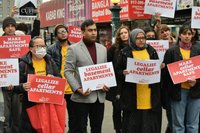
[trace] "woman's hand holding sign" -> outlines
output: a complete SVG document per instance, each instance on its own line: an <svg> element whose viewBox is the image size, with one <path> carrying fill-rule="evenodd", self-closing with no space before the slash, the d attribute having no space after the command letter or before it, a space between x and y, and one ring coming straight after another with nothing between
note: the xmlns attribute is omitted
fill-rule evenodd
<svg viewBox="0 0 200 133"><path fill-rule="evenodd" d="M187 82L190 86L190 87L194 87L196 83L196 79L188 79Z"/></svg>
<svg viewBox="0 0 200 133"><path fill-rule="evenodd" d="M28 90L31 86L29 82L25 83L23 85L24 90L27 91L28 91Z"/></svg>
<svg viewBox="0 0 200 133"><path fill-rule="evenodd" d="M126 76L128 73L129 75L129 71L127 70L123 70L123 74Z"/></svg>

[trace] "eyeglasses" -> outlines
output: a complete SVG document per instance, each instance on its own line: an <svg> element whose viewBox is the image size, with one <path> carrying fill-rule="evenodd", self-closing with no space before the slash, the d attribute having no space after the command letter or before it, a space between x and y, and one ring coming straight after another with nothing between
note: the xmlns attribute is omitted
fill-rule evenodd
<svg viewBox="0 0 200 133"><path fill-rule="evenodd" d="M63 34L67 32L67 30L62 30L61 32L57 32L57 34Z"/></svg>
<svg viewBox="0 0 200 133"><path fill-rule="evenodd" d="M46 45L36 45L32 47L41 48L46 48Z"/></svg>
<svg viewBox="0 0 200 133"><path fill-rule="evenodd" d="M136 40L146 40L146 37L136 37Z"/></svg>

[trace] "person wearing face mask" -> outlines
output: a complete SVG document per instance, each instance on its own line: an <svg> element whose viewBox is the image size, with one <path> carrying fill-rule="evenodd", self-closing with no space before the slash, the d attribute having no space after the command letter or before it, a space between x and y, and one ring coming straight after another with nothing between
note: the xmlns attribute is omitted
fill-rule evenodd
<svg viewBox="0 0 200 133"><path fill-rule="evenodd" d="M60 24L55 27L54 34L57 40L56 43L48 47L47 52L52 58L55 62L59 70L62 77L62 78L67 79L64 76L64 66L68 49L68 48L71 44L71 43L68 39L68 28L65 26L61 24ZM72 101L70 100L72 92L71 88L69 84L66 84L65 94L65 98L67 105L68 117L68 121L69 131L70 133L71 125L71 113L73 110L71 104Z"/></svg>
<svg viewBox="0 0 200 133"><path fill-rule="evenodd" d="M117 61L119 54L122 49L128 45L128 41L130 33L129 28L126 26L120 26L115 35L115 43L108 49L107 56L107 61L110 62L110 60L113 64L114 70L115 70L116 80L119 81L119 77L120 78L117 74L116 68L117 66ZM118 82L117 85L118 86L110 88L110 91L106 94L106 98L107 100L112 102L113 108L113 122L114 128L116 132L117 133L122 133L122 110L120 106L120 87L122 86L121 82Z"/></svg>
<svg viewBox="0 0 200 133"><path fill-rule="evenodd" d="M46 52L46 45L43 38L37 36L30 40L29 47L30 50L24 57L20 58L19 66L20 70L20 85L15 88L15 91L18 93L22 93L23 95L22 106L21 121L20 133L36 133L31 124L28 116L26 110L27 109L37 104L37 103L32 102L28 101L28 96L27 92L31 85L31 83L27 82L28 73L29 74L41 75L48 76L56 76L60 77L60 74L55 63L51 58Z"/></svg>
<svg viewBox="0 0 200 133"><path fill-rule="evenodd" d="M168 93L170 97L171 101L172 126L173 132L174 133L198 133L199 124L200 100L200 79L189 79L185 82L177 84L174 84L171 78L168 70L166 66L164 69L163 87ZM182 25L184 26L180 27L178 39L177 44L166 51L164 58L164 61L165 65L175 62L183 60L186 60L192 57L200 55L200 50L199 45L192 41L193 36L191 27L188 25Z"/></svg>
<svg viewBox="0 0 200 133"><path fill-rule="evenodd" d="M133 29L130 34L129 44L124 48L121 51L118 58L117 65L117 71L118 73L121 77L120 81L122 85L121 94L121 104L123 111L123 125L125 125L122 130L123 133L160 133L161 131L161 119L162 113L160 95L160 83L148 84L141 84L125 82L125 76L130 73L128 72L130 71L126 70L127 64L127 58L131 58L143 60L151 60L158 59L158 56L156 51L153 47L148 44L146 44L146 38L145 33L142 29L136 28L138 29Z"/></svg>

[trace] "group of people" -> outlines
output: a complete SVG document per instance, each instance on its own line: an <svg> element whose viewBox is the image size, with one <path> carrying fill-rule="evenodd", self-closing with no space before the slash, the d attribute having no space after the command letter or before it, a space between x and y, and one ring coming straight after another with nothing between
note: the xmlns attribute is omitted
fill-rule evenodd
<svg viewBox="0 0 200 133"><path fill-rule="evenodd" d="M128 27L123 25L116 31L114 44L107 50L103 45L96 42L97 36L97 26L93 20L89 19L81 23L82 40L74 44L68 40L68 28L64 25L60 24L55 27L54 34L57 40L55 44L47 47L43 38L38 35L33 37L29 44L29 52L23 57L19 59L20 85L14 86L2 87L4 102L4 112L5 119L0 130L4 133L35 133L36 131L32 125L29 117L27 113L27 109L39 104L34 102L29 102L27 93L31 87L31 83L27 81L28 74L59 77L67 80L64 97L67 104L68 120L67 124L69 133L87 133L88 119L91 129L91 133L101 133L101 131L104 115L104 103L106 99L112 101L113 109L113 122L116 133L161 133L162 111L162 107L166 109L169 124L166 133L198 133L199 125L200 99L200 83L199 79L189 79L185 82L180 84L173 84L171 77L167 68L168 64L200 55L200 46L196 40L195 35L195 31L188 23L180 27L177 42L170 34L170 29L166 24L161 24L159 18L154 29L150 28L143 29L137 28L130 31ZM166 52L163 63L161 65L161 82L152 84L142 84L125 82L125 76L131 73L127 69L127 58L132 58L142 60L150 60L159 59L157 52L152 46L146 43L146 40L159 40L157 39L168 40L170 48ZM106 84L99 90L91 91L91 87L84 91L83 90L78 68L80 67L98 64L108 62L112 62L114 67L117 82L117 86L109 88ZM4 36L14 36L17 27L16 22L12 17L6 17L3 22ZM20 103L20 94L22 98Z"/></svg>

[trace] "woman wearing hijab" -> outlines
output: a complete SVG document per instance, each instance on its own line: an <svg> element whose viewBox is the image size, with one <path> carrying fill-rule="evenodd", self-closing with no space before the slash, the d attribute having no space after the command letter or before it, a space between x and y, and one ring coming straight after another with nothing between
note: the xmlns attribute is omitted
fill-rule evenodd
<svg viewBox="0 0 200 133"><path fill-rule="evenodd" d="M120 74L123 79L121 79L122 84L121 95L122 108L124 113L123 118L123 129L123 133L160 133L161 131L161 113L160 92L160 83L150 84L141 84L125 82L125 76L129 73L126 69L127 63L127 58L133 58L143 60L159 59L155 49L151 46L147 44L146 43L146 37L144 31L141 29L135 29L131 31L129 42L129 46L128 44L123 50L121 50L119 58L118 57L117 70L118 74Z"/></svg>
<svg viewBox="0 0 200 133"><path fill-rule="evenodd" d="M199 122L200 102L200 79L189 79L185 82L178 84L173 84L172 80L166 67L165 68L164 74L163 85L164 89L167 89L171 100L172 125L173 129L173 133L198 133ZM164 58L164 62L166 65L175 62L188 59L195 56L200 55L200 51L199 46L195 44L197 42L193 42L193 36L191 27L188 25L184 25L180 28L179 32L179 36L178 40L177 45L174 46L167 50Z"/></svg>

